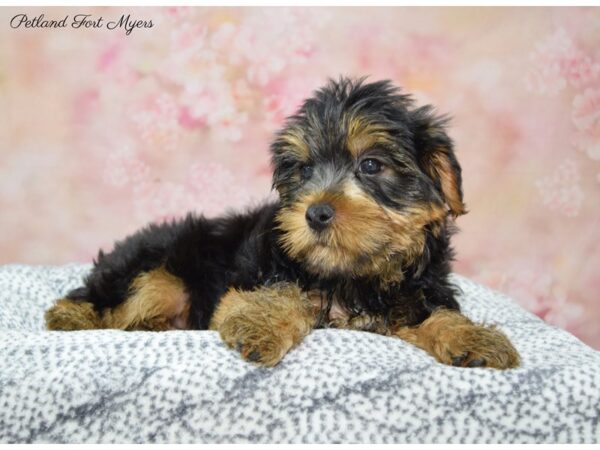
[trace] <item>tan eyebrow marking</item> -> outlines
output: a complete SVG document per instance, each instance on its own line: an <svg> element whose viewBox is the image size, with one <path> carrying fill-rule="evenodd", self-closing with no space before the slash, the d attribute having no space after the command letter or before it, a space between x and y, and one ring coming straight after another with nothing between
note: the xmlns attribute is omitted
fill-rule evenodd
<svg viewBox="0 0 600 450"><path fill-rule="evenodd" d="M358 116L354 116L349 119L347 130L347 136L346 145L349 152L356 157L373 146L379 144L389 144L393 143L393 139L385 127L375 122L371 122L364 117Z"/></svg>
<svg viewBox="0 0 600 450"><path fill-rule="evenodd" d="M294 154L300 159L304 161L308 161L310 154L309 147L305 139L304 140L304 135L301 129L297 127L292 127L287 129L284 133L280 135L279 139L288 151Z"/></svg>

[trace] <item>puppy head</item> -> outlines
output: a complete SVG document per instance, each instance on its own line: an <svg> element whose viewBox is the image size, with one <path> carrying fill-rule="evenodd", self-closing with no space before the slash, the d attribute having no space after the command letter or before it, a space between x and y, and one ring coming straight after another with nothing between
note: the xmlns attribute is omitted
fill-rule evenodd
<svg viewBox="0 0 600 450"><path fill-rule="evenodd" d="M332 81L306 101L295 116L290 117L271 146L274 170L273 185L279 192L282 204L277 220L281 235L281 244L290 257L302 263L310 272L323 276L380 276L400 272L399 268L414 261L424 250L426 229L439 230L449 212L455 216L465 213L461 185L461 169L454 155L452 143L444 130L445 120L434 116L431 106L413 109L411 97L399 94L389 81L370 83L342 79L337 82Z"/></svg>

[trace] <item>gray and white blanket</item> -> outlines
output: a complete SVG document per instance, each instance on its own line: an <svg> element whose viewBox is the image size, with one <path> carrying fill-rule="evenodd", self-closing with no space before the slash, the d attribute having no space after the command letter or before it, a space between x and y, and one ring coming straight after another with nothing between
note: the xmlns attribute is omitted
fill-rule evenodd
<svg viewBox="0 0 600 450"><path fill-rule="evenodd" d="M461 303L466 314L477 321L497 324L511 339L523 357L522 367L513 370L467 369L442 366L424 352L400 340L362 332L335 330L316 330L274 369L259 368L242 360L211 331L127 332L108 330L71 332L49 332L43 330L43 312L55 299L78 285L91 266L39 267L13 265L0 267L0 442L90 443L241 442L284 443L429 443L600 442L600 354L566 332L545 324L504 296L456 275L452 277L462 290Z"/></svg>

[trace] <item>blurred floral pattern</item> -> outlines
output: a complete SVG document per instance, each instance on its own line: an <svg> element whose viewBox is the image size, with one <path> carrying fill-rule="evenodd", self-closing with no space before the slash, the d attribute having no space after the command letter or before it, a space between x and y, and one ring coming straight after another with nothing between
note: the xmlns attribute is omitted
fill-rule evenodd
<svg viewBox="0 0 600 450"><path fill-rule="evenodd" d="M195 209L211 216L233 208L242 208L274 196L270 189L269 140L284 118L329 77L370 75L370 79L390 78L417 99L453 116L451 131L464 172L464 191L470 213L458 220L456 271L506 293L547 322L565 328L592 346L600 349L600 233L600 8L88 8L4 8L0 11L0 262L52 264L92 260L99 247L110 249L112 242L150 221L162 221ZM123 29L73 29L9 28L10 18L19 13L56 19L83 13L115 20L123 14L153 22L152 29L134 29L128 36Z"/></svg>

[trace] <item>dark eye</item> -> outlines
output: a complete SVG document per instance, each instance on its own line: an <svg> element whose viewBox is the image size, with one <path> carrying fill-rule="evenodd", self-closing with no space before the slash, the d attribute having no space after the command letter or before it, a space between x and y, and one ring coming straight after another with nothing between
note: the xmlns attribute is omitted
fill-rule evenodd
<svg viewBox="0 0 600 450"><path fill-rule="evenodd" d="M360 163L359 168L360 173L369 175L373 175L379 173L382 169L382 163L375 159L370 158L364 160Z"/></svg>
<svg viewBox="0 0 600 450"><path fill-rule="evenodd" d="M310 178L312 176L313 172L313 166L309 165L303 165L300 170L301 177L305 180Z"/></svg>

